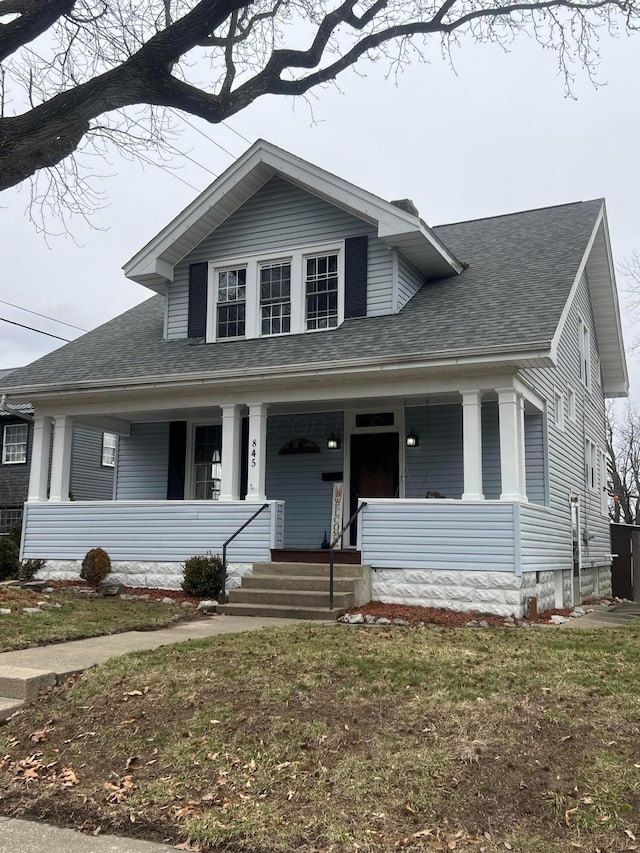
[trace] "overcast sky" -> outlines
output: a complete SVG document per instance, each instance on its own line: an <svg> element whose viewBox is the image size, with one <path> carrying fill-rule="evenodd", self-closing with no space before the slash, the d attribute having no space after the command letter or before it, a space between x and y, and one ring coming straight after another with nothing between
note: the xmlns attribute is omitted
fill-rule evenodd
<svg viewBox="0 0 640 853"><path fill-rule="evenodd" d="M271 97L261 100L232 119L228 123L251 142L260 136L387 199L412 197L426 222L432 225L605 196L615 260L618 264L640 249L639 181L637 159L640 118L636 97L640 78L640 34L634 39L602 38L599 87L595 88L583 74L574 83L575 100L567 97L554 55L521 36L509 54L493 45L466 45L455 54L456 74L441 59L436 44L432 64L414 63L398 80L386 79L382 64L362 66L340 78L339 86L316 90L307 101ZM205 168L219 175L249 144L230 130L188 117L210 140L186 125L177 145L201 166L176 154L172 173L113 157L111 164L100 164L110 205L93 217L93 230L80 220L69 222L74 238L38 235L25 212L29 202L28 186L0 194L0 229L3 259L0 299L90 330L152 294L144 288L126 280L120 267L198 194L184 180L201 192L214 178ZM0 368L24 365L59 346L62 342L0 322ZM76 337L78 331L0 304L0 316L65 337ZM640 400L640 368L629 355L633 395ZM627 344L640 333L627 329ZM618 275L619 290L624 289L624 278Z"/></svg>

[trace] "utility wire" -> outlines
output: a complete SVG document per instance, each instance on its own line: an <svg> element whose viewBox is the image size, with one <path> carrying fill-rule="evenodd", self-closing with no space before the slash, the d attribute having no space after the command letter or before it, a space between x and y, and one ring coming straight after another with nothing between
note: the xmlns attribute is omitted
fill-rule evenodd
<svg viewBox="0 0 640 853"><path fill-rule="evenodd" d="M0 303L34 315L78 330L86 333L88 330L66 322L58 320L54 318L9 302L0 299Z"/></svg>
<svg viewBox="0 0 640 853"><path fill-rule="evenodd" d="M249 139L226 122L222 120L221 124L248 143L248 144L252 144Z"/></svg>
<svg viewBox="0 0 640 853"><path fill-rule="evenodd" d="M222 150L222 151L235 160L236 156L231 152L199 128L189 120L180 112L179 116L183 122L184 122L206 139L215 145Z"/></svg>
<svg viewBox="0 0 640 853"><path fill-rule="evenodd" d="M72 339L67 339L51 333L10 320L0 317L0 321L2 321L19 327L25 329L60 340L66 342L70 342Z"/></svg>

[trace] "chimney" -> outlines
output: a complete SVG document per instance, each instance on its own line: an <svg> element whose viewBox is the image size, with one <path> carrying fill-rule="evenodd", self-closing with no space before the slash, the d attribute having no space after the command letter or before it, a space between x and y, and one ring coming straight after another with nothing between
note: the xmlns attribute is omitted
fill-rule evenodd
<svg viewBox="0 0 640 853"><path fill-rule="evenodd" d="M411 199L400 199L396 200L392 200L390 203L395 206L404 211L414 216L419 217L419 212L415 205Z"/></svg>

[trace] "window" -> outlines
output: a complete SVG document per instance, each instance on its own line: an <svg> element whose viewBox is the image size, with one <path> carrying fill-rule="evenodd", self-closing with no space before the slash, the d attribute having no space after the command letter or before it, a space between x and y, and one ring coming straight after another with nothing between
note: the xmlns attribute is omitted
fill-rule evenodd
<svg viewBox="0 0 640 853"><path fill-rule="evenodd" d="M22 507L4 507L0 509L0 535L6 535L12 532L13 528L22 524Z"/></svg>
<svg viewBox="0 0 640 853"><path fill-rule="evenodd" d="M228 338L243 337L245 333L246 305L246 268L236 268L217 272L217 315L216 338Z"/></svg>
<svg viewBox="0 0 640 853"><path fill-rule="evenodd" d="M591 387L590 335L588 327L582 318L578 318L578 323L579 368L579 378L589 390Z"/></svg>
<svg viewBox="0 0 640 853"><path fill-rule="evenodd" d="M607 517L609 513L609 498L608 479L607 456L603 451L599 451L600 482L601 500L601 512L603 516Z"/></svg>
<svg viewBox="0 0 640 853"><path fill-rule="evenodd" d="M313 330L330 328L338 326L338 257L335 253L313 257L307 257L305 264L305 307L306 329Z"/></svg>
<svg viewBox="0 0 640 853"><path fill-rule="evenodd" d="M109 467L115 467L117 442L117 436L114 434L105 432L103 433L102 448L102 466Z"/></svg>
<svg viewBox="0 0 640 853"><path fill-rule="evenodd" d="M221 487L221 453L222 431L221 425L206 425L195 427L194 454L194 480L193 491L196 500L215 500L219 499Z"/></svg>
<svg viewBox="0 0 640 853"><path fill-rule="evenodd" d="M561 430L564 430L565 425L564 412L564 395L560 389L554 387L554 418L556 426Z"/></svg>
<svg viewBox="0 0 640 853"><path fill-rule="evenodd" d="M576 403L575 392L573 388L569 387L567 389L567 413L568 419L572 422L576 423Z"/></svg>
<svg viewBox="0 0 640 853"><path fill-rule="evenodd" d="M2 462L5 464L13 464L26 463L27 457L28 423L10 424L5 426L2 453Z"/></svg>
<svg viewBox="0 0 640 853"><path fill-rule="evenodd" d="M590 439L586 439L585 444L585 464L586 482L587 488L593 491L597 491L597 454L596 445Z"/></svg>
<svg viewBox="0 0 640 853"><path fill-rule="evenodd" d="M264 263L260 265L260 291L261 335L271 335L291 332L291 262L277 262L275 263Z"/></svg>

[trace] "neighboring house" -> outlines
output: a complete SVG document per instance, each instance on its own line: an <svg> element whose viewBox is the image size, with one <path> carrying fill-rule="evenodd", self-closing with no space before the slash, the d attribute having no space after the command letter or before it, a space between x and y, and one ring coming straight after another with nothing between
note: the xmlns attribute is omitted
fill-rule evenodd
<svg viewBox="0 0 640 853"><path fill-rule="evenodd" d="M158 295L0 382L12 402L32 401L37 419L23 555L46 558L58 576L75 571L88 547L106 547L118 572L135 584L178 585L182 560L194 554L217 550L265 502L267 508L229 545L231 584L275 549L318 549L331 523L335 482L344 484L345 501L336 511L345 523L363 500L367 503L343 544L372 568L372 596L382 600L521 614L528 596L537 596L539 609L610 591L610 546L606 499L604 398L627 395L628 383L604 201L593 200L429 229L408 200L390 203L260 140L126 264L125 274ZM120 434L114 502L67 501L74 423ZM50 496L45 490L50 422L55 421Z"/></svg>
<svg viewBox="0 0 640 853"><path fill-rule="evenodd" d="M0 536L9 533L14 526L22 523L23 505L27 498L33 439L33 408L28 402L15 405L0 407ZM83 500L110 499L113 495L116 436L78 427L73 430L70 494L74 499ZM0 384L14 370L0 370Z"/></svg>

